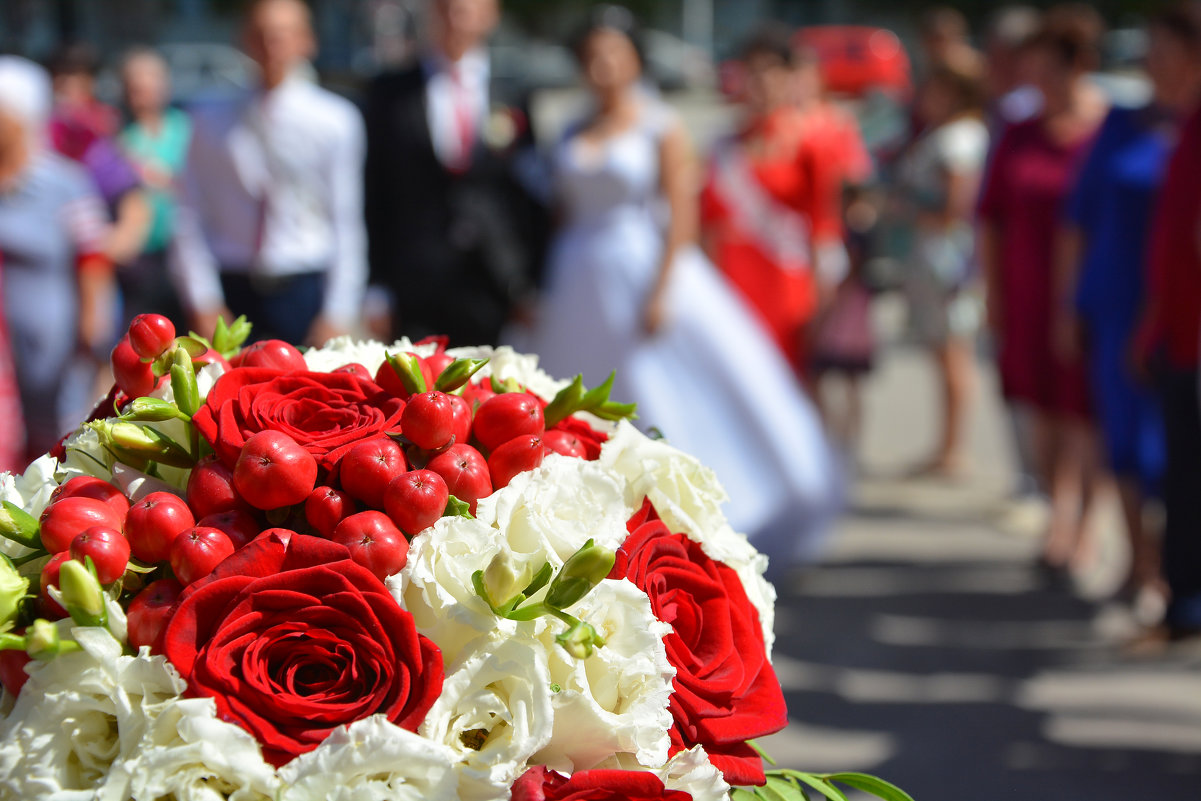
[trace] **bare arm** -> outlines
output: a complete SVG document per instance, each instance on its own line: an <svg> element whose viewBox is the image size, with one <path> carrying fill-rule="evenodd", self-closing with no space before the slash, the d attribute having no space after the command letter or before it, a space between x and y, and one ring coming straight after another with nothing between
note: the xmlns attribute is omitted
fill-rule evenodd
<svg viewBox="0 0 1201 801"><path fill-rule="evenodd" d="M1082 348L1080 325L1074 302L1084 244L1084 232L1079 226L1069 223L1062 226L1056 238L1053 268L1053 284L1054 346L1059 356L1066 360L1073 361L1079 358Z"/></svg>
<svg viewBox="0 0 1201 801"><path fill-rule="evenodd" d="M669 216L663 251L655 284L648 299L644 320L647 334L654 334L664 322L666 290L672 266L680 249L695 240L698 226L693 176L689 146L685 132L678 126L674 126L664 134L660 144L660 189L667 202Z"/></svg>
<svg viewBox="0 0 1201 801"><path fill-rule="evenodd" d="M981 221L977 233L977 256L985 286L988 320L988 324L994 338L999 338L1004 323L1002 309L1002 291L1000 277L1000 245L999 232L996 224L988 221Z"/></svg>
<svg viewBox="0 0 1201 801"><path fill-rule="evenodd" d="M105 248L105 254L114 264L121 265L129 264L139 255L144 244L152 221L152 211L144 190L139 189L125 193L118 203L115 221L111 228Z"/></svg>

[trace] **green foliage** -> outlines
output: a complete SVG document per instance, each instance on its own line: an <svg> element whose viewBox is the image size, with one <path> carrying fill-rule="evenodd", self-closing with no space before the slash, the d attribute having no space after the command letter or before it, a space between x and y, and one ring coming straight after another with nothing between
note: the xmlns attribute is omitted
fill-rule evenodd
<svg viewBox="0 0 1201 801"><path fill-rule="evenodd" d="M848 801L846 794L835 783L842 784L869 794L884 801L915 801L910 795L894 785L878 777L856 772L845 772L826 774L816 774L784 769L766 771L767 783L759 787L734 787L730 793L731 801L818 801L823 798L832 801Z"/></svg>

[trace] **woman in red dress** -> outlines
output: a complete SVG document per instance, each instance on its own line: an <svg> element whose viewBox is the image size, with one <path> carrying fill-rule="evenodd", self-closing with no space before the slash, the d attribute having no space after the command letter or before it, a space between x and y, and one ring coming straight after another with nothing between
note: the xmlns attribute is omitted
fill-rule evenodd
<svg viewBox="0 0 1201 801"><path fill-rule="evenodd" d="M1028 44L1024 55L1044 99L1042 115L1008 129L998 144L981 201L978 253L987 286L989 321L997 346L1002 389L1006 399L1029 420L1029 442L1039 476L1051 498L1051 523L1042 558L1047 565L1059 568L1084 557L1085 531L1097 458L1084 367L1080 358L1069 359L1052 343L1057 319L1067 311L1056 277L1057 250L1067 194L1106 109L1085 76L1095 60L1095 40L1087 20L1050 14L1045 29Z"/></svg>
<svg viewBox="0 0 1201 801"><path fill-rule="evenodd" d="M792 49L786 32L769 30L757 35L744 50L747 117L740 133L716 146L701 199L703 243L710 258L749 302L798 374L804 370L804 330L819 306L819 298L830 282L818 279L818 254L842 253L840 216L824 198L823 190L831 180L826 171L835 167L823 161L822 151L807 134L806 115L796 107Z"/></svg>

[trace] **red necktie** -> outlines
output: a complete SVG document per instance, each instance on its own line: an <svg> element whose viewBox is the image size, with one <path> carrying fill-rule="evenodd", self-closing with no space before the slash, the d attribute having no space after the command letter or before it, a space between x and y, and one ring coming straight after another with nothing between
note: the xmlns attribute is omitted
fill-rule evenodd
<svg viewBox="0 0 1201 801"><path fill-rule="evenodd" d="M454 89L453 94L454 119L457 142L457 156L455 160L456 169L464 170L469 166L475 137L474 122L471 106L470 95L460 73L460 69L457 65L452 68L450 73Z"/></svg>

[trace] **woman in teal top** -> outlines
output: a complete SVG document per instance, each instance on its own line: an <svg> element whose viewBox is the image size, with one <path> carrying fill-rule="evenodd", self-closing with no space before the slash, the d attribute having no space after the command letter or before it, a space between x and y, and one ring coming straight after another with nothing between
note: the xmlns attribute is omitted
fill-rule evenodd
<svg viewBox="0 0 1201 801"><path fill-rule="evenodd" d="M168 68L162 57L150 48L131 51L125 58L121 69L126 103L133 121L120 134L120 142L126 155L139 171L151 202L152 218L141 258L120 273L127 320L140 313L153 312L168 315L178 325L183 323L181 308L167 271L166 254L173 232L175 209L173 182L186 161L191 131L190 120L185 113L168 105L170 92Z"/></svg>

